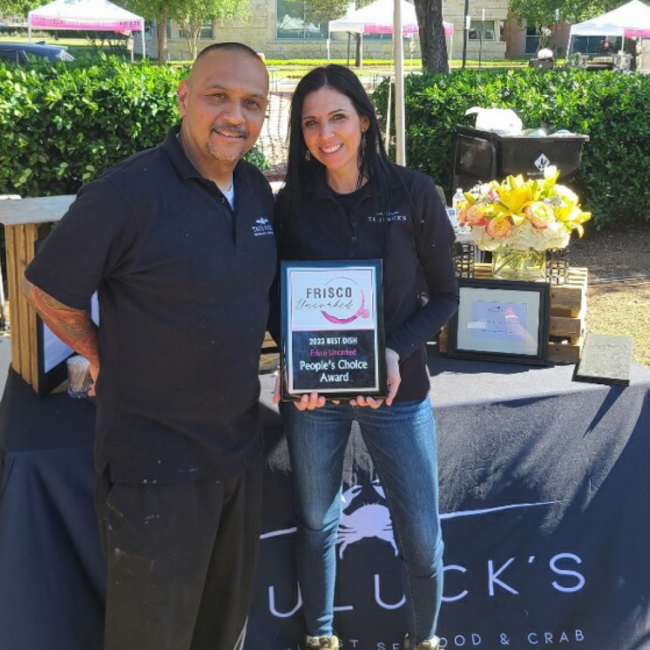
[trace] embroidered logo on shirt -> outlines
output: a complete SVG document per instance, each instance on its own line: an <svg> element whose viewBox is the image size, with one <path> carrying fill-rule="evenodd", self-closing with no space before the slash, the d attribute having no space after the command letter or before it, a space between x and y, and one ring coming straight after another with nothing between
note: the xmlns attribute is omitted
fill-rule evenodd
<svg viewBox="0 0 650 650"><path fill-rule="evenodd" d="M255 237L265 236L269 236L273 235L273 229L271 224L269 220L265 217L261 217L256 219L255 223L252 227L252 231Z"/></svg>
<svg viewBox="0 0 650 650"><path fill-rule="evenodd" d="M382 223L403 222L407 222L407 216L402 214L398 212L390 212L386 213L378 213L374 215L370 215L368 218L369 223Z"/></svg>

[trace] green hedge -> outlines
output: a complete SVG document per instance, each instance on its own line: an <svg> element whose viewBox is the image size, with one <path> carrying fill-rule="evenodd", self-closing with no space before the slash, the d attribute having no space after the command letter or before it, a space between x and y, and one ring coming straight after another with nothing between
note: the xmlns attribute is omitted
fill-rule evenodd
<svg viewBox="0 0 650 650"><path fill-rule="evenodd" d="M619 225L642 219L650 220L650 121L647 116L650 105L650 76L603 71L596 72L562 69L542 73L536 70L508 71L460 71L447 75L409 75L406 80L407 164L430 174L443 187L450 190L454 125L472 125L475 117L465 117L464 112L472 106L510 108L520 116L526 128L546 127L552 130L564 129L588 135L591 140L584 145L581 169L568 183L579 192L585 208L593 212L595 224L599 226L614 222ZM385 116L388 85L385 81L372 95L380 113Z"/></svg>
<svg viewBox="0 0 650 650"><path fill-rule="evenodd" d="M108 167L135 152L160 144L169 125L178 121L175 94L180 72L165 66L132 65L113 58L94 63L38 65L32 67L0 66L0 193L18 193L24 197L75 193L82 183L95 177Z"/></svg>
<svg viewBox="0 0 650 650"><path fill-rule="evenodd" d="M74 194L84 182L96 177L105 169L134 153L157 145L163 140L169 126L179 121L175 88L187 69L153 65L147 61L134 65L113 57L103 57L99 60L57 65L41 64L27 68L0 65L0 193L16 193L23 197ZM256 151L248 158L262 168L266 167L262 156Z"/></svg>
<svg viewBox="0 0 650 650"><path fill-rule="evenodd" d="M463 113L471 106L513 107L527 127L564 128L591 136L584 148L581 171L569 182L580 194L586 209L592 210L597 225L613 222L619 224L638 219L650 219L650 122L647 118L650 101L650 77L638 74L558 70L542 73L535 70L507 71L463 71L445 75L409 75L406 80L407 164L431 174L443 187L450 189L454 125L472 123ZM186 70L144 63L133 65L112 57L102 61L52 66L45 64L27 68L0 65L0 193L40 196L75 193L81 184L132 153L159 144L169 125L177 122L176 85ZM382 84L373 96L381 114L386 114L387 83ZM251 160L264 169L266 163L260 154L254 153Z"/></svg>

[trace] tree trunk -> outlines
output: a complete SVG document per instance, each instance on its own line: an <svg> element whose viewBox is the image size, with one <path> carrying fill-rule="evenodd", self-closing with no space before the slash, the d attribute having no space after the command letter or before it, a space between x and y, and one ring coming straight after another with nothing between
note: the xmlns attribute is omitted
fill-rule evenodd
<svg viewBox="0 0 650 650"><path fill-rule="evenodd" d="M361 50L362 42L362 35L354 33L356 43L355 52L355 66L358 68L362 66L362 48Z"/></svg>
<svg viewBox="0 0 650 650"><path fill-rule="evenodd" d="M197 23L193 20L188 18L188 19L181 21L182 26L185 39L189 50L190 60L194 61L198 55L198 51L201 27L202 27L202 22Z"/></svg>
<svg viewBox="0 0 650 650"><path fill-rule="evenodd" d="M419 29L420 45L422 56L422 66L424 71L431 73L448 73L448 61L446 43L444 32L441 0L415 0L416 13Z"/></svg>
<svg viewBox="0 0 650 650"><path fill-rule="evenodd" d="M168 15L166 11L158 17L157 22L158 61L158 63L163 64L167 62L168 58L168 48L167 35Z"/></svg>
<svg viewBox="0 0 650 650"><path fill-rule="evenodd" d="M191 59L196 61L199 51L199 43L201 30L202 26L202 22L200 20L198 24L190 24L191 36L190 49Z"/></svg>

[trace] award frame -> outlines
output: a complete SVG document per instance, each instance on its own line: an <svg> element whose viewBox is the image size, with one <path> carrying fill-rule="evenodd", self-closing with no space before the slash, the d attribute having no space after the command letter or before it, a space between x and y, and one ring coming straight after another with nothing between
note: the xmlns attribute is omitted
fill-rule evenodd
<svg viewBox="0 0 650 650"><path fill-rule="evenodd" d="M295 401L305 394L317 392L329 400L352 399L360 396L385 397L387 393L384 329L383 260L373 259L358 261L282 261L280 269L281 339L280 365L283 401Z"/></svg>
<svg viewBox="0 0 650 650"><path fill-rule="evenodd" d="M449 324L449 342L448 357L538 365L548 365L547 356L550 316L550 288L549 283L500 280L459 278L459 307Z"/></svg>

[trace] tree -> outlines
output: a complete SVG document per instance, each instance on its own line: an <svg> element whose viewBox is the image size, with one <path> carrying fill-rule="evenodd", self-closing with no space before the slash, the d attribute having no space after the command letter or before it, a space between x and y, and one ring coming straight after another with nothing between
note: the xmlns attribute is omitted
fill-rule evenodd
<svg viewBox="0 0 650 650"><path fill-rule="evenodd" d="M312 23L329 22L345 15L349 0L290 0L301 5L301 18L305 25ZM355 40L355 64L358 68L361 63L361 35L354 33ZM368 4L373 0L358 0L355 4L356 10Z"/></svg>
<svg viewBox="0 0 650 650"><path fill-rule="evenodd" d="M418 25L423 69L430 73L448 73L447 49L444 31L442 9L442 0L414 0Z"/></svg>
<svg viewBox="0 0 650 650"><path fill-rule="evenodd" d="M580 22L599 15L620 6L622 0L509 0L509 17L515 19L519 25L539 26L548 25L555 23L556 9L559 9L559 16L562 21L571 23Z"/></svg>
<svg viewBox="0 0 650 650"><path fill-rule="evenodd" d="M348 0L297 0L303 3L304 11L304 18L306 22L314 22L314 23L326 21L328 22L344 15L348 4ZM363 0L356 3L356 8L360 8L368 4L372 0Z"/></svg>
<svg viewBox="0 0 650 650"><path fill-rule="evenodd" d="M247 20L250 15L249 0L185 0L183 7L183 14L179 22L182 24L184 35L190 50L191 58L195 59L198 54L198 45L202 26L209 21L216 21L222 24L226 21L236 18Z"/></svg>
<svg viewBox="0 0 650 650"><path fill-rule="evenodd" d="M50 0L0 0L0 15L9 16L15 15L16 16L26 16L29 11L43 5Z"/></svg>
<svg viewBox="0 0 650 650"><path fill-rule="evenodd" d="M184 14L184 10L185 0L114 0L119 4L129 10L148 19L152 19L156 21L157 31L158 55L158 62L162 63L166 62L168 57L167 34L167 27L170 19L180 20Z"/></svg>

